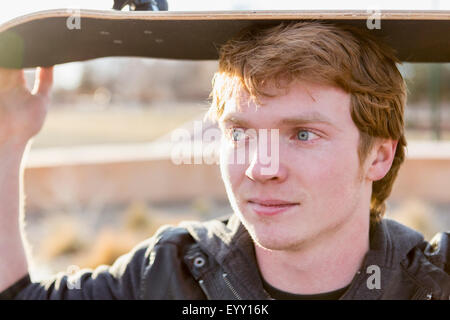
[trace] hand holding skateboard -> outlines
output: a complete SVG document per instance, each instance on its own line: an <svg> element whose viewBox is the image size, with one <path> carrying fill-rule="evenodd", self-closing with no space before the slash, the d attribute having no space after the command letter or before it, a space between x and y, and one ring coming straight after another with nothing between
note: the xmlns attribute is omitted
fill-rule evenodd
<svg viewBox="0 0 450 320"><path fill-rule="evenodd" d="M23 70L5 69L0 68L0 185L2 192L0 192L0 222L0 254L0 292L28 273L28 266L20 227L21 215L23 211L21 197L23 190L22 182L24 165L22 166L23 155L31 138L40 131L44 122L49 102L49 94L51 89L53 74L52 68L38 68L34 87L31 92L26 86Z"/></svg>
<svg viewBox="0 0 450 320"><path fill-rule="evenodd" d="M53 80L53 67L47 68L38 68L36 74L34 87L32 91L28 90L26 86L23 70L5 69L0 68L0 148L5 146L18 147L23 147L35 135L40 131L44 122L49 102L49 96Z"/></svg>

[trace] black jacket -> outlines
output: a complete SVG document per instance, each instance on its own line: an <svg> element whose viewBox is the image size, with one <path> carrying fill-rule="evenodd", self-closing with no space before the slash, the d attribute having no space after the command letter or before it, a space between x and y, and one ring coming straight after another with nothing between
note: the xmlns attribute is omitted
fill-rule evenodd
<svg viewBox="0 0 450 320"><path fill-rule="evenodd" d="M151 238L143 242L129 253L121 257L111 266L101 266L93 270L82 270L75 275L70 277L62 273L45 282L31 283L28 275L0 294L0 298L31 299L272 299L263 287L256 263L253 244L247 232L236 216L232 215L229 219L200 222L186 222L177 227L163 227ZM384 219L370 229L370 250L366 255L362 267L341 299L450 299L450 240L449 233L440 233L429 243L424 241L423 235L392 220ZM371 265L379 266L381 276L381 288L371 288L367 285L371 273L366 272Z"/></svg>

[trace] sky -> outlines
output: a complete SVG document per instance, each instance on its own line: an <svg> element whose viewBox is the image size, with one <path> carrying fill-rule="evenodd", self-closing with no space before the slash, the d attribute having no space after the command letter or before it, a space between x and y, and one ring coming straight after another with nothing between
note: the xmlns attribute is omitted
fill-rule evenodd
<svg viewBox="0 0 450 320"><path fill-rule="evenodd" d="M348 9L369 10L369 9L390 10L450 10L450 0L332 0L259 0L168 0L170 11L209 11L232 10L320 10L328 9L329 10ZM10 1L2 0L6 2L0 11L0 24L16 17L38 11L51 9L66 8L89 9L107 10L111 8L114 2L113 0L30 0ZM55 67L55 84L68 88L75 87L79 81L81 73L81 68L80 63L70 63Z"/></svg>

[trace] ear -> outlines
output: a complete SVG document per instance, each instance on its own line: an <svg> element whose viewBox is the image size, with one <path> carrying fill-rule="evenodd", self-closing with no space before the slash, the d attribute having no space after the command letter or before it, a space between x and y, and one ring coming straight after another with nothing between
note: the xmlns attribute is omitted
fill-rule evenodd
<svg viewBox="0 0 450 320"><path fill-rule="evenodd" d="M368 160L369 162L366 175L366 178L372 181L380 180L387 174L391 167L395 154L398 141L390 139L379 139L375 144L372 150L371 155Z"/></svg>

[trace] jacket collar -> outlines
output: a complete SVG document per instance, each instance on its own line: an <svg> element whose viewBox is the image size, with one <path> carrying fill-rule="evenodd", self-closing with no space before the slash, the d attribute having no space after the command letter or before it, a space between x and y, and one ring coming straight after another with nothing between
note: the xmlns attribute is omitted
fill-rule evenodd
<svg viewBox="0 0 450 320"><path fill-rule="evenodd" d="M236 215L232 214L230 217L204 222L191 222L182 224L196 241L201 250L209 256L214 257L218 267L214 272L221 272L220 276L209 275L211 279L218 279L223 278L225 274L227 279L226 285L231 286L230 290L238 294L229 298L252 299L270 299L269 294L264 290L255 258L254 245L252 240L247 231ZM211 287L217 287L217 283Z"/></svg>
<svg viewBox="0 0 450 320"><path fill-rule="evenodd" d="M227 275L228 283L241 299L269 299L270 297L263 287L255 258L254 245L252 240L247 231L236 215L232 214L227 220L213 220L206 222L192 222L184 224L203 252L215 260L219 269L217 272L222 272ZM385 287L395 275L400 263L413 248L424 241L423 237L420 233L389 219L382 219L382 221L372 225L370 229L370 249L364 259L362 267L356 275L342 299L379 299L383 294ZM367 271L370 266L376 266L380 268L381 282L381 289L369 289L366 282L372 273Z"/></svg>
<svg viewBox="0 0 450 320"><path fill-rule="evenodd" d="M378 299L382 298L385 293L387 288L391 285L400 272L400 264L407 256L410 251L415 247L424 241L423 236L418 232L390 219L383 219L379 222L371 225L369 234L370 244L370 248L365 257L361 267L355 276L348 290L344 294L340 299L367 300ZM379 271L381 285L379 289L375 288L369 288L370 277L374 274L373 267L377 268L377 272Z"/></svg>

